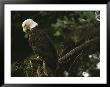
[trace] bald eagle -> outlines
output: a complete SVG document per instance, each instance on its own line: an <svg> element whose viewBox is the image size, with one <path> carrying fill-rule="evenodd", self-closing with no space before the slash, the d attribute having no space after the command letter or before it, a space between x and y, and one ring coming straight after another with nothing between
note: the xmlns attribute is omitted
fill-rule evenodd
<svg viewBox="0 0 110 87"><path fill-rule="evenodd" d="M48 72L48 76L53 76L53 72L54 74L56 69L57 63L57 54L56 50L53 45L49 37L46 32L45 32L39 28L38 27L38 23L37 23L31 19L29 19L25 20L22 24L23 32L25 32L27 35L28 33L28 40L29 44L34 52L34 53L39 55L45 64L46 68L47 66L49 71L50 69L52 73L49 74Z"/></svg>

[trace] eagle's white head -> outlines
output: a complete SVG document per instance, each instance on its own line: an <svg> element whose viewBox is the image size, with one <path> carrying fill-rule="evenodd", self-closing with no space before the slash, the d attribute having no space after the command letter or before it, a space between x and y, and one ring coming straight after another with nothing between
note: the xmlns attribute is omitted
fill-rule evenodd
<svg viewBox="0 0 110 87"><path fill-rule="evenodd" d="M23 32L27 33L25 32L30 31L31 31L31 29L39 25L37 24L39 23L34 22L32 19L29 19L25 20L22 24Z"/></svg>

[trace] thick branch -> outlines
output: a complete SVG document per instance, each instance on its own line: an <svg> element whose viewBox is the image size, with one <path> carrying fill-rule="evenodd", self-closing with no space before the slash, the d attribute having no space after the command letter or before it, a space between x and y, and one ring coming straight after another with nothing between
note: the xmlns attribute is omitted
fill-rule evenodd
<svg viewBox="0 0 110 87"><path fill-rule="evenodd" d="M69 61L71 57L69 56L77 54L78 53L83 50L88 51L88 49L92 49L93 50L97 47L101 48L99 47L100 43L99 45L100 40L99 37L95 37L97 38L94 38L85 42L85 43L73 49L65 55L58 60L59 64L66 62L68 59Z"/></svg>

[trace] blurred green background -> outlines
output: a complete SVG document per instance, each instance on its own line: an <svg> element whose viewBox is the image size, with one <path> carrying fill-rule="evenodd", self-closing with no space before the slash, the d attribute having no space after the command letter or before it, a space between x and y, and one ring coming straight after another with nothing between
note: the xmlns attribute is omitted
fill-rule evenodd
<svg viewBox="0 0 110 87"><path fill-rule="evenodd" d="M23 31L22 30L22 26L21 26L23 21L29 18L33 19L35 21L39 24L39 27L47 33L53 42L59 57L60 58L70 51L71 50L79 46L87 41L93 39L91 38L99 37L100 39L100 21L97 21L95 11L12 11L11 14L11 76L16 77L33 77L38 76L37 74L38 62L37 64L36 59L37 55L34 54L31 48L28 43L28 41L25 37L25 35ZM62 65L61 71L63 72L61 76L80 77L84 76L88 76L95 77L100 76L100 70L99 66L100 60L100 41L99 44L96 46L93 45L89 47L86 48L86 52L83 52L81 56L76 60L70 61ZM70 56L71 58L78 57L73 55L74 56ZM94 49L91 49L92 47L93 46ZM82 51L78 53L80 54Z"/></svg>

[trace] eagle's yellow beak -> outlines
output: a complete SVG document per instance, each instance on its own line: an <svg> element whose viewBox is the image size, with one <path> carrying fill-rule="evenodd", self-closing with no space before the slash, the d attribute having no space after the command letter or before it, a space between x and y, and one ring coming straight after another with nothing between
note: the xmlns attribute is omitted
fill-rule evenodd
<svg viewBox="0 0 110 87"><path fill-rule="evenodd" d="M28 29L24 28L23 27L23 32L27 33L26 32L26 30Z"/></svg>

